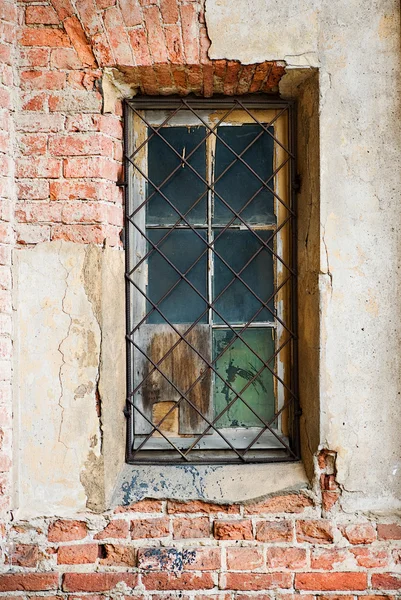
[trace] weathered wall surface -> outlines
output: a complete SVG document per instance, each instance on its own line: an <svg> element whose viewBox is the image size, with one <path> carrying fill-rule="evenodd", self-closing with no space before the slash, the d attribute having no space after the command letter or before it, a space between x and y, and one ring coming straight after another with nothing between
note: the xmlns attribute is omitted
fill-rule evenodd
<svg viewBox="0 0 401 600"><path fill-rule="evenodd" d="M400 353L399 212L401 134L399 129L400 61L399 5L396 1L353 2L245 0L48 0L3 1L0 5L0 162L1 226L0 387L2 554L0 561L0 598L18 591L25 595L96 593L98 598L139 595L156 600L173 597L202 600L285 598L367 600L399 597L401 586L401 454ZM302 450L309 483L301 465L287 465L279 475L277 465L219 469L132 468L124 464L124 255L119 237L123 220L121 189L115 185L122 177L121 96L135 94L238 94L278 91L299 101L299 269L301 366ZM13 458L11 463L11 385L13 368ZM14 217L18 236L10 278ZM11 282L13 283L14 334L11 325ZM18 189L14 213L14 170Z"/></svg>

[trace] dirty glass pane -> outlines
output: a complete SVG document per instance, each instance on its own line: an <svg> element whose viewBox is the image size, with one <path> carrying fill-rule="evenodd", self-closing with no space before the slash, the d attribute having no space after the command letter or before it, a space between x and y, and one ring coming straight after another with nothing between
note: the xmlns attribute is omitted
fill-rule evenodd
<svg viewBox="0 0 401 600"><path fill-rule="evenodd" d="M234 331L227 329L217 329L213 331L213 351L215 360L226 348L224 353L216 362L216 371L225 381L225 383L215 374L214 391L215 417L219 415L235 397L235 393L229 388L226 382L243 398L254 411L256 415L238 398L226 412L218 419L217 424L218 428L229 427L239 427L264 426L258 415L265 421L271 420L275 411L273 375L266 367L257 375L264 363L253 353L253 349L266 364L274 354L274 330L269 328L252 328L244 331L241 335L245 342L237 338L230 344L235 337ZM274 370L274 358L268 365ZM252 382L244 392L243 390L250 381Z"/></svg>
<svg viewBox="0 0 401 600"><path fill-rule="evenodd" d="M148 177L155 185L160 186L163 182L180 164L180 159L175 153L163 140L168 142L185 159L200 143L200 146L188 160L189 164L205 179L206 175L206 145L203 141L206 132L204 127L166 127L159 130L163 139L156 135L151 138L148 144ZM182 214L186 213L207 188L199 178L188 166L182 164L169 180L160 188L163 193ZM179 217L178 213L168 204L161 194L156 193L147 204L147 223L155 225L174 224ZM206 211L207 201L206 193L186 217L193 224L204 224L206 220ZM154 187L147 183L147 198L155 191ZM148 130L148 135L152 134L152 130Z"/></svg>
<svg viewBox="0 0 401 600"><path fill-rule="evenodd" d="M238 280L230 269L224 264L223 259L237 274L244 267L262 245L252 232L240 230L231 229L221 233L221 229L214 229L215 240L214 246L216 253L214 260L213 298L217 298L222 291L223 293L213 306L228 323L245 323L252 319L261 306L261 304L242 282ZM274 289L273 262L272 253L263 248L259 253L239 275L242 279L262 301L266 302L273 293ZM273 315L265 308L256 317L256 322L273 321ZM272 235L272 231L264 231L258 230L257 235L265 241ZM213 321L218 324L224 321L213 311ZM269 303L270 308L275 307L273 298ZM233 279L235 279L224 293L223 291ZM270 242L270 246L274 243Z"/></svg>
<svg viewBox="0 0 401 600"><path fill-rule="evenodd" d="M180 282L180 276L161 254L154 250L148 259L148 282L147 295L155 303L159 303L159 308L172 323L190 323L196 320L205 309L206 304L199 295L189 284L182 280ZM207 245L191 230L184 229L178 230L156 229L147 229L147 236L153 243L157 243L169 230L169 235L158 246L163 254L184 274L205 250ZM205 298L207 294L207 251L187 275L188 279ZM155 310L148 318L148 323L164 323L162 316ZM172 292L161 302L159 301L164 295L176 282L179 282ZM205 230L199 230L200 238L207 239ZM207 320L207 312L200 322L204 324ZM147 311L151 309L152 305L148 303Z"/></svg>
<svg viewBox="0 0 401 600"><path fill-rule="evenodd" d="M275 223L273 195L265 188L260 180L238 159L215 185L216 192L238 213L255 193L255 197L241 213L242 219L249 223L257 224ZM274 140L256 124L244 124L240 126L226 126L218 128L218 135L239 155L254 139L261 135L241 157L264 182L273 174L273 152ZM224 170L236 159L235 155L217 138L216 145L215 176L216 180ZM233 212L215 195L214 206L214 224L226 224L233 216ZM268 185L273 189L273 181L271 180ZM239 223L238 219L233 223Z"/></svg>

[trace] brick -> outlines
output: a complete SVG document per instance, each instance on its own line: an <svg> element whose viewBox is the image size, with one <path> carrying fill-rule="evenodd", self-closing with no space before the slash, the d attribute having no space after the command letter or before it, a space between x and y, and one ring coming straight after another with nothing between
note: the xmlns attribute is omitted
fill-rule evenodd
<svg viewBox="0 0 401 600"><path fill-rule="evenodd" d="M121 120L116 118L111 115L99 115L98 126L99 131L110 136L115 138L118 140L122 140L123 133L123 129Z"/></svg>
<svg viewBox="0 0 401 600"><path fill-rule="evenodd" d="M119 0L120 7L124 22L126 27L134 27L142 23L142 15L140 7L138 0Z"/></svg>
<svg viewBox="0 0 401 600"><path fill-rule="evenodd" d="M105 544L103 547L103 551L105 555L101 560L101 564L115 566L135 566L136 562L136 549L132 546L117 544Z"/></svg>
<svg viewBox="0 0 401 600"><path fill-rule="evenodd" d="M214 571L221 568L221 549L214 547L208 547L206 546L204 547L195 548L195 557L193 561L188 561L184 566L184 570Z"/></svg>
<svg viewBox="0 0 401 600"><path fill-rule="evenodd" d="M63 582L62 587L63 591L72 592L100 592L112 590L118 583L123 582L130 587L135 587L137 584L137 575L130 573L67 573L63 575Z"/></svg>
<svg viewBox="0 0 401 600"><path fill-rule="evenodd" d="M352 595L345 595L341 594L341 595L334 594L330 594L328 595L319 595L318 599L321 600L354 600L355 597ZM302 600L304 600L305 596L303 594L302 596ZM364 600L368 597L364 596L362 596ZM301 596L297 596L298 600Z"/></svg>
<svg viewBox="0 0 401 600"><path fill-rule="evenodd" d="M121 165L106 158L102 157L97 158L87 157L81 158L72 158L64 160L64 176L68 178L79 178L84 177L88 178L97 177L107 179L114 181L118 181L121 174L122 169Z"/></svg>
<svg viewBox="0 0 401 600"><path fill-rule="evenodd" d="M180 11L183 41L184 45L184 52L187 64L199 64L200 57L199 36L199 30L197 8L195 4L191 3L192 4L180 4Z"/></svg>
<svg viewBox="0 0 401 600"><path fill-rule="evenodd" d="M396 523L390 524L378 524L377 528L378 540L401 540L401 525Z"/></svg>
<svg viewBox="0 0 401 600"><path fill-rule="evenodd" d="M373 548L352 548L351 552L354 556L359 567L372 568L387 567L389 559L387 551L379 549Z"/></svg>
<svg viewBox="0 0 401 600"><path fill-rule="evenodd" d="M67 47L71 46L69 38L61 29L44 29L22 28L20 35L20 42L22 46L32 46L55 47Z"/></svg>
<svg viewBox="0 0 401 600"><path fill-rule="evenodd" d="M43 179L38 180L32 179L34 180L21 180L17 181L17 195L18 199L23 200L36 200L47 199L49 196L49 182Z"/></svg>
<svg viewBox="0 0 401 600"><path fill-rule="evenodd" d="M58 589L59 573L15 573L13 574L0 574L0 592L11 591L44 591Z"/></svg>
<svg viewBox="0 0 401 600"><path fill-rule="evenodd" d="M49 6L44 6L32 5L26 7L25 14L25 20L26 24L34 24L55 25L59 24L59 18L53 7Z"/></svg>
<svg viewBox="0 0 401 600"><path fill-rule="evenodd" d="M22 105L22 111L44 111L47 102L48 94L44 93L37 93L33 94L29 93L21 93Z"/></svg>
<svg viewBox="0 0 401 600"><path fill-rule="evenodd" d="M195 518L191 517L192 518L178 518L174 520L173 525L173 534L175 539L186 538L208 538L210 535L210 528L209 519L206 517L199 517Z"/></svg>
<svg viewBox="0 0 401 600"><path fill-rule="evenodd" d="M53 115L37 113L35 114L19 115L17 123L17 130L21 131L38 133L43 132L55 132L63 130L64 118L62 115Z"/></svg>
<svg viewBox="0 0 401 600"><path fill-rule="evenodd" d="M104 22L108 35L111 48L117 64L120 64L126 66L131 66L135 64L133 57L132 51L126 31L120 9L116 6L113 6L104 12Z"/></svg>
<svg viewBox="0 0 401 600"><path fill-rule="evenodd" d="M97 561L99 548L97 544L81 544L77 545L62 546L58 549L57 556L57 560L58 564L90 564Z"/></svg>
<svg viewBox="0 0 401 600"><path fill-rule="evenodd" d="M51 50L50 61L51 68L69 70L78 69L82 68L82 64L74 48L56 48Z"/></svg>
<svg viewBox="0 0 401 600"><path fill-rule="evenodd" d="M220 584L221 589L229 589L243 591L261 591L269 589L275 589L279 588L284 589L289 589L292 585L292 575L289 573L270 573L266 574L262 573L228 573L225 575L221 575Z"/></svg>
<svg viewBox="0 0 401 600"><path fill-rule="evenodd" d="M282 547L267 547L266 564L268 568L277 569L301 569L307 567L307 555L306 550L302 548Z"/></svg>
<svg viewBox="0 0 401 600"><path fill-rule="evenodd" d="M361 523L363 524L348 525L342 530L343 534L350 543L354 545L363 544L368 544L376 540L376 532L374 528L371 524L367 523Z"/></svg>
<svg viewBox="0 0 401 600"><path fill-rule="evenodd" d="M245 506L245 514L263 514L286 513L302 513L307 508L313 506L312 500L303 494L288 494L288 495L269 498L261 503Z"/></svg>
<svg viewBox="0 0 401 600"><path fill-rule="evenodd" d="M160 0L160 8L163 21L166 24L173 24L177 22L179 16L178 9L177 0Z"/></svg>
<svg viewBox="0 0 401 600"><path fill-rule="evenodd" d="M20 75L21 81L21 89L26 90L35 90L39 89L52 90L59 90L64 88L66 80L66 76L65 73L57 71L46 71L31 70L27 71L22 71Z"/></svg>
<svg viewBox="0 0 401 600"><path fill-rule="evenodd" d="M87 527L85 522L74 520L59 520L49 525L48 538L50 542L59 542L80 540L87 536Z"/></svg>
<svg viewBox="0 0 401 600"><path fill-rule="evenodd" d="M351 557L350 553L344 549L325 548L325 549L317 548L313 550L311 557L311 569L331 570L335 569L345 561Z"/></svg>
<svg viewBox="0 0 401 600"><path fill-rule="evenodd" d="M262 548L244 547L236 547L234 548L227 548L226 552L227 568L230 570L252 570L264 566L264 560Z"/></svg>
<svg viewBox="0 0 401 600"><path fill-rule="evenodd" d="M50 112L86 112L93 113L100 112L102 103L102 96L97 92L91 92L84 90L79 90L71 88L69 91L65 90L62 95L53 95L49 96L49 108ZM77 74L81 77L80 73Z"/></svg>
<svg viewBox="0 0 401 600"><path fill-rule="evenodd" d="M167 63L168 59L165 39L163 30L161 24L161 17L159 9L157 6L147 6L143 11L144 19L148 37L149 48L152 56L155 63Z"/></svg>
<svg viewBox="0 0 401 600"><path fill-rule="evenodd" d="M154 590L158 591L167 590L191 590L212 589L214 586L214 582L211 573L203 573L200 575L196 575L192 573L183 573L177 576L176 574L170 573L160 573L152 572L142 575L142 582L146 590Z"/></svg>
<svg viewBox="0 0 401 600"><path fill-rule="evenodd" d="M26 178L56 178L60 177L62 164L61 160L43 157L32 157L28 159L17 159L16 164L16 173L17 177Z"/></svg>
<svg viewBox="0 0 401 600"><path fill-rule="evenodd" d="M17 17L16 8L14 4L5 0L2 0L2 2L0 6L0 19L5 19L3 20L8 21L15 22Z"/></svg>
<svg viewBox="0 0 401 600"><path fill-rule="evenodd" d="M69 241L77 243L85 243L102 244L106 243L110 246L115 246L120 244L119 235L119 230L116 228L112 228L102 225L54 225L51 229L51 239Z"/></svg>
<svg viewBox="0 0 401 600"><path fill-rule="evenodd" d="M243 540L248 540L253 539L252 525L251 521L246 520L236 521L230 521L216 520L214 523L214 535L216 539Z"/></svg>
<svg viewBox="0 0 401 600"><path fill-rule="evenodd" d="M310 573L295 573L295 589L299 590L334 591L341 590L348 591L361 591L366 589L367 585L367 573L356 572L314 573L308 572Z"/></svg>
<svg viewBox="0 0 401 600"><path fill-rule="evenodd" d="M49 151L52 156L70 156L93 155L101 155L110 156L113 151L113 145L112 141L101 134L96 133L90 134L80 134L77 133L60 136L54 136L49 139Z"/></svg>
<svg viewBox="0 0 401 600"><path fill-rule="evenodd" d="M165 537L169 535L169 519L162 517L164 518L144 519L140 519L131 521L131 536L133 539L148 538L152 538Z"/></svg>
<svg viewBox="0 0 401 600"><path fill-rule="evenodd" d="M256 526L256 538L258 541L269 542L284 542L293 540L293 527L291 521L259 521Z"/></svg>
<svg viewBox="0 0 401 600"><path fill-rule="evenodd" d="M335 504L336 504L340 497L340 493L339 492L327 491L322 491L322 506L325 511L328 511L332 509Z"/></svg>
<svg viewBox="0 0 401 600"><path fill-rule="evenodd" d="M93 537L96 539L101 540L105 539L122 538L127 538L129 534L129 524L126 520L117 519L112 521L100 532Z"/></svg>
<svg viewBox="0 0 401 600"><path fill-rule="evenodd" d="M198 500L189 502L169 501L167 503L167 512L170 514L192 514L196 513L209 514L215 514L219 513L230 514L239 514L241 508L237 505L223 505L204 502Z"/></svg>
<svg viewBox="0 0 401 600"><path fill-rule="evenodd" d="M129 31L129 35L131 46L136 63L142 66L148 66L152 65L152 59L148 45L147 35L144 28L137 28Z"/></svg>
<svg viewBox="0 0 401 600"><path fill-rule="evenodd" d="M298 542L321 543L333 543L333 532L331 523L323 520L311 520L309 521L298 521L296 524L296 536Z"/></svg>
<svg viewBox="0 0 401 600"><path fill-rule="evenodd" d="M76 16L70 16L64 20L63 25L75 49L80 60L85 67L96 67L97 65L96 61L91 48L88 43L87 39L80 23Z"/></svg>
<svg viewBox="0 0 401 600"><path fill-rule="evenodd" d="M47 149L47 142L48 136L45 134L26 134L19 137L21 151L24 155L45 154Z"/></svg>
<svg viewBox="0 0 401 600"><path fill-rule="evenodd" d="M25 245L26 244L33 244L40 243L45 241L49 241L50 237L50 227L46 225L19 224L16 228L17 239L18 243Z"/></svg>
<svg viewBox="0 0 401 600"><path fill-rule="evenodd" d="M216 570L221 566L220 549L213 547L201 547L199 548L188 548L183 550L175 548L143 548L138 551L138 567L145 570L162 571L193 570Z"/></svg>
<svg viewBox="0 0 401 600"><path fill-rule="evenodd" d="M401 590L401 573L372 573L372 587L377 589L390 590Z"/></svg>
<svg viewBox="0 0 401 600"><path fill-rule="evenodd" d="M61 21L62 20L63 21L66 17L71 16L74 12L74 10L70 0L51 0L51 2L57 13Z"/></svg>
<svg viewBox="0 0 401 600"><path fill-rule="evenodd" d="M156 500L145 499L140 501L139 501L130 505L117 507L114 512L117 513L133 512L148 513L152 513L161 512L162 508L162 501Z"/></svg>
<svg viewBox="0 0 401 600"><path fill-rule="evenodd" d="M8 558L8 564L22 567L31 568L36 567L39 559L39 553L38 546L31 544L16 544L12 549L11 553Z"/></svg>

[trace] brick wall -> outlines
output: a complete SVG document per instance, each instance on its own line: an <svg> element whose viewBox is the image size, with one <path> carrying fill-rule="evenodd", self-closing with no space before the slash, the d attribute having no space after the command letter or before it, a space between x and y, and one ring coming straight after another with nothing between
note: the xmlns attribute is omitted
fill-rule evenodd
<svg viewBox="0 0 401 600"><path fill-rule="evenodd" d="M340 513L322 518L320 508L305 494L274 497L258 504L219 506L198 501L188 502L145 500L101 516L83 515L77 520L38 519L33 522L8 523L3 571L0 575L0 599L8 592L28 592L30 598L43 597L42 592L50 592L52 598L88 598L102 600L113 589L113 598L142 597L154 600L178 598L182 600L242 600L293 599L295 595L306 600L389 600L401 597L401 521L378 521L361 517L356 519ZM97 595L81 596L83 592ZM16 594L13 598L27 597Z"/></svg>

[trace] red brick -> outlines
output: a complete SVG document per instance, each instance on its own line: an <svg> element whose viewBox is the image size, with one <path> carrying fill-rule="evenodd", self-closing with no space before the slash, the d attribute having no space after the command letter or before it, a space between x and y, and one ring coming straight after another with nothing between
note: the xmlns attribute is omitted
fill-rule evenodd
<svg viewBox="0 0 401 600"><path fill-rule="evenodd" d="M150 6L143 9L145 24L148 36L148 43L151 54L155 63L167 63L168 59L165 39L163 30L161 26L161 18L159 8L156 6Z"/></svg>
<svg viewBox="0 0 401 600"><path fill-rule="evenodd" d="M134 547L126 545L114 544L104 544L103 549L105 556L100 560L101 564L115 566L135 566L136 562L136 551Z"/></svg>
<svg viewBox="0 0 401 600"><path fill-rule="evenodd" d="M82 68L82 64L74 48L54 48L51 52L50 64L52 68L68 70L78 69Z"/></svg>
<svg viewBox="0 0 401 600"><path fill-rule="evenodd" d="M60 546L57 553L57 560L58 564L90 564L97 561L99 548L97 544L81 544L79 545Z"/></svg>
<svg viewBox="0 0 401 600"><path fill-rule="evenodd" d="M279 569L283 568L288 569L299 569L307 567L307 557L306 550L302 548L282 547L267 547L266 563L268 568Z"/></svg>
<svg viewBox="0 0 401 600"><path fill-rule="evenodd" d="M214 585L211 573L202 573L201 575L197 575L190 573L183 573L180 575L169 573L154 573L142 574L142 582L146 589L159 591L166 590L189 590L212 589Z"/></svg>
<svg viewBox="0 0 401 600"><path fill-rule="evenodd" d="M56 132L63 129L64 119L63 115L52 115L38 113L34 114L19 115L17 123L17 130L27 132L39 133L42 132Z"/></svg>
<svg viewBox="0 0 401 600"><path fill-rule="evenodd" d="M326 548L324 549L317 548L313 550L311 557L311 569L331 570L335 569L339 565L348 559L351 555L347 550L343 549Z"/></svg>
<svg viewBox="0 0 401 600"><path fill-rule="evenodd" d="M195 558L193 562L189 561L187 563L184 567L184 570L198 570L202 571L209 570L214 571L221 568L221 548L211 547L206 546L204 547L194 548L195 552Z"/></svg>
<svg viewBox="0 0 401 600"><path fill-rule="evenodd" d="M129 524L126 520L117 519L112 521L100 532L93 537L96 539L101 540L111 538L127 538L129 534Z"/></svg>
<svg viewBox="0 0 401 600"><path fill-rule="evenodd" d="M70 16L74 13L74 9L71 3L71 0L51 0L51 2L57 13L61 21L62 20L63 21L66 17Z"/></svg>
<svg viewBox="0 0 401 600"><path fill-rule="evenodd" d="M101 95L96 91L92 91L73 89L71 86L71 89L67 90L61 95L49 95L49 108L50 112L72 112L76 111L93 113L94 112L100 112L102 101ZM80 81L83 81L83 73L75 73L80 76Z"/></svg>
<svg viewBox="0 0 401 600"><path fill-rule="evenodd" d="M123 17L124 22L126 27L134 27L142 23L142 15L140 7L138 0L119 0L120 7Z"/></svg>
<svg viewBox="0 0 401 600"><path fill-rule="evenodd" d="M264 560L262 548L246 547L236 547L234 548L227 548L227 568L230 570L242 570L240 571L257 569L264 566Z"/></svg>
<svg viewBox="0 0 401 600"><path fill-rule="evenodd" d="M21 244L34 244L50 240L50 227L46 225L19 224L16 229L17 237L17 241Z"/></svg>
<svg viewBox="0 0 401 600"><path fill-rule="evenodd" d="M64 164L64 176L68 178L88 178L97 177L107 179L114 181L118 181L121 174L122 169L121 165L104 157L82 157L76 158L65 159Z"/></svg>
<svg viewBox="0 0 401 600"><path fill-rule="evenodd" d="M26 93L21 93L22 107L22 111L44 111L46 102L48 95L45 93L38 93L34 94Z"/></svg>
<svg viewBox="0 0 401 600"><path fill-rule="evenodd" d="M162 501L156 500L145 499L126 506L120 506L115 509L115 513L135 512L144 513L154 513L161 512L163 507Z"/></svg>
<svg viewBox="0 0 401 600"><path fill-rule="evenodd" d="M331 594L327 595L320 595L318 596L318 600L354 600L355 597L352 595L344 595ZM301 597L304 600L305 596L303 594ZM362 596L364 600L368 597L364 596ZM296 597L300 600L300 595Z"/></svg>
<svg viewBox="0 0 401 600"><path fill-rule="evenodd" d="M262 573L228 573L225 575L221 575L220 585L221 589L229 589L243 591L253 591L282 588L283 589L289 589L292 585L292 577L291 573L270 573L266 574Z"/></svg>
<svg viewBox="0 0 401 600"><path fill-rule="evenodd" d="M309 521L298 521L296 524L296 536L298 542L321 543L333 543L333 532L331 523L323 520L311 520Z"/></svg>
<svg viewBox="0 0 401 600"><path fill-rule="evenodd" d="M186 538L208 538L210 535L210 528L209 519L206 517L199 517L195 518L191 517L192 518L178 518L174 520L173 525L174 537L175 539Z"/></svg>
<svg viewBox="0 0 401 600"><path fill-rule="evenodd" d="M148 66L152 65L152 60L148 46L147 35L143 28L136 28L129 31L130 42L136 63L142 66Z"/></svg>
<svg viewBox="0 0 401 600"><path fill-rule="evenodd" d="M123 131L122 124L121 120L116 118L111 115L99 115L98 126L99 131L117 139L118 140L122 140Z"/></svg>
<svg viewBox="0 0 401 600"><path fill-rule="evenodd" d="M115 200L115 183L106 181L90 182L71 180L62 180L58 181L50 181L50 200L100 200L98 201L105 200L111 201Z"/></svg>
<svg viewBox="0 0 401 600"><path fill-rule="evenodd" d="M358 566L369 568L388 567L388 554L386 550L384 550L373 548L354 548L350 550L355 557Z"/></svg>
<svg viewBox="0 0 401 600"><path fill-rule="evenodd" d="M167 506L167 512L171 514L192 514L196 513L209 514L221 513L228 514L239 514L240 510L239 505L222 505L213 503L209 503L198 500L186 502L174 501L168 501Z"/></svg>
<svg viewBox="0 0 401 600"><path fill-rule="evenodd" d="M267 513L265 514L278 513L301 513L306 508L313 506L312 500L303 494L290 494L283 496L278 496L270 498L260 503L252 505L245 505L245 514L260 514Z"/></svg>
<svg viewBox="0 0 401 600"><path fill-rule="evenodd" d="M180 4L180 9L182 32L184 47L184 53L186 58L186 62L188 65L195 64L199 64L200 58L199 31L199 24L196 4L192 3L190 4Z"/></svg>
<svg viewBox="0 0 401 600"><path fill-rule="evenodd" d="M34 5L32 6L27 6L25 13L25 20L26 24L33 24L56 25L59 23L59 18L57 14L54 9L50 6L42 6Z"/></svg>
<svg viewBox="0 0 401 600"><path fill-rule="evenodd" d="M252 525L251 521L247 520L235 521L230 521L216 520L214 523L214 535L216 539L243 540L249 540L253 539Z"/></svg>
<svg viewBox="0 0 401 600"><path fill-rule="evenodd" d="M48 136L45 134L25 134L20 137L20 146L21 150L24 155L45 154L47 149L47 142Z"/></svg>
<svg viewBox="0 0 401 600"><path fill-rule="evenodd" d="M57 589L59 580L59 573L16 573L12 574L0 574L0 592L11 591L44 591Z"/></svg>
<svg viewBox="0 0 401 600"><path fill-rule="evenodd" d="M135 64L133 57L132 50L128 38L120 9L116 5L106 10L104 14L104 23L107 31L110 44L112 50L117 64L120 64L126 66L131 66Z"/></svg>
<svg viewBox="0 0 401 600"><path fill-rule="evenodd" d="M374 528L371 524L367 523L360 523L362 524L348 525L342 530L343 534L350 543L354 545L363 544L367 544L375 541L376 537L376 532Z"/></svg>
<svg viewBox="0 0 401 600"><path fill-rule="evenodd" d="M16 544L12 549L11 555L9 555L9 559L7 562L11 565L29 568L36 567L39 559L39 553L38 546L31 544Z"/></svg>
<svg viewBox="0 0 401 600"><path fill-rule="evenodd" d="M94 155L98 155L111 156L113 149L113 145L112 141L101 134L96 133L90 134L82 134L74 133L61 136L55 136L50 138L49 143L49 151L52 156L71 156Z"/></svg>
<svg viewBox="0 0 401 600"><path fill-rule="evenodd" d="M325 511L329 511L336 504L340 497L340 493L339 492L327 491L322 491L322 506Z"/></svg>
<svg viewBox="0 0 401 600"><path fill-rule="evenodd" d="M377 526L378 540L401 540L401 525L396 523L390 524L378 524Z"/></svg>
<svg viewBox="0 0 401 600"><path fill-rule="evenodd" d="M178 13L178 9L177 0L160 0L160 8L162 16L163 22L166 24L173 24L177 22L179 14Z"/></svg>
<svg viewBox="0 0 401 600"><path fill-rule="evenodd" d="M390 590L401 590L401 573L372 573L372 587L377 589Z"/></svg>
<svg viewBox="0 0 401 600"><path fill-rule="evenodd" d="M51 240L58 240L71 241L77 243L85 243L102 244L106 243L110 246L116 246L120 244L119 235L119 229L102 225L54 225L51 230Z"/></svg>
<svg viewBox="0 0 401 600"><path fill-rule="evenodd" d="M63 25L73 45L82 64L87 67L96 67L97 65L96 61L91 48L89 45L84 32L80 23L76 16L70 16L64 20Z"/></svg>
<svg viewBox="0 0 401 600"><path fill-rule="evenodd" d="M255 65L244 65L239 75L237 91L236 93L240 95L248 93L250 84L252 80L254 71L255 69Z"/></svg>
<svg viewBox="0 0 401 600"><path fill-rule="evenodd" d="M44 67L48 66L49 62L49 48L38 48L22 47L20 50L20 67Z"/></svg>
<svg viewBox="0 0 401 600"><path fill-rule="evenodd" d="M229 61L227 66L227 70L225 79L224 84L224 95L235 95L238 83L238 76L242 68L241 64L237 61Z"/></svg>
<svg viewBox="0 0 401 600"><path fill-rule="evenodd" d="M137 584L137 575L129 573L111 573L66 573L63 577L63 591L72 592L100 592L112 590L119 582L123 582L130 587L135 587Z"/></svg>
<svg viewBox="0 0 401 600"><path fill-rule="evenodd" d="M367 586L367 573L356 572L314 573L295 573L295 588L298 590L334 591L338 590L351 591L365 590Z"/></svg>
<svg viewBox="0 0 401 600"><path fill-rule="evenodd" d="M133 539L148 538L152 538L165 537L169 535L169 518L164 518L144 519L140 519L131 521L131 536Z"/></svg>
<svg viewBox="0 0 401 600"><path fill-rule="evenodd" d="M59 29L47 29L39 28L41 29L26 28L21 30L20 39L20 43L24 46L62 47L69 47L71 44L69 38L66 33Z"/></svg>
<svg viewBox="0 0 401 600"><path fill-rule="evenodd" d="M289 521L259 521L256 526L256 538L258 541L269 542L278 542L293 541L293 524Z"/></svg>
<svg viewBox="0 0 401 600"><path fill-rule="evenodd" d="M85 538L87 534L87 527L85 522L74 520L59 520L49 525L48 538L50 542L58 542L79 540Z"/></svg>
<svg viewBox="0 0 401 600"><path fill-rule="evenodd" d="M41 157L33 157L25 159L18 159L16 162L16 173L18 178L58 178L61 174L61 160L48 158L40 156Z"/></svg>

